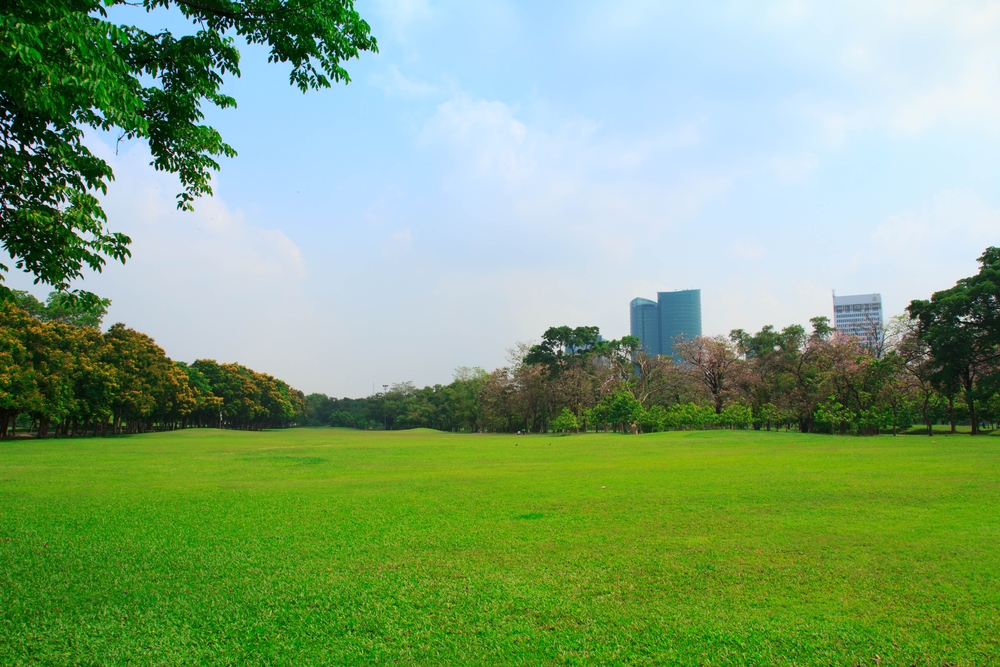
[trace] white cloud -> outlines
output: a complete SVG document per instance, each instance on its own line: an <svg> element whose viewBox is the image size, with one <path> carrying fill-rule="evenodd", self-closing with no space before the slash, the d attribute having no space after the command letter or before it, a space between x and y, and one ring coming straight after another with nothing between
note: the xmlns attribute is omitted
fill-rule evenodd
<svg viewBox="0 0 1000 667"><path fill-rule="evenodd" d="M508 181L520 181L534 169L533 145L525 142L527 131L526 126L514 118L512 108L499 101L474 100L467 96L461 95L440 105L434 115L424 127L418 139L419 145L426 147L441 147L462 153L466 158L471 157L475 168L480 172L498 176Z"/></svg>
<svg viewBox="0 0 1000 667"><path fill-rule="evenodd" d="M381 87L387 94L407 98L415 98L424 97L439 91L438 87L427 83L411 79L402 74L396 64L390 64L384 74L378 74L372 75L371 81Z"/></svg>
<svg viewBox="0 0 1000 667"><path fill-rule="evenodd" d="M251 283L257 289L297 284L307 277L306 265L299 247L279 229L270 229L250 224L241 210L232 210L220 196L206 197L196 201L194 212L183 212L176 209L174 196L180 187L175 178L154 171L148 166L149 154L146 148L135 147L120 156L115 156L102 145L95 150L112 165L117 176L104 203L112 228L123 230L134 238L132 265L153 267L172 273L178 281L192 280L202 287L220 292L241 291Z"/></svg>
<svg viewBox="0 0 1000 667"><path fill-rule="evenodd" d="M397 260L409 251L413 243L413 236L411 230L407 228L393 233L390 235L383 252L384 256L390 260Z"/></svg>
<svg viewBox="0 0 1000 667"><path fill-rule="evenodd" d="M710 40L731 43L735 50L719 61L688 45L693 67L708 67L727 74L740 71L739 58L759 59L756 69L783 71L803 81L784 100L799 118L812 119L828 143L836 146L853 134L874 131L887 132L896 137L915 137L941 125L956 125L996 134L1000 129L1000 4L975 0L851 0L833 3L819 0L730 0L721 3L681 5L640 0L616 3L589 3L582 7L576 29L580 43L601 44L607 49L622 49L662 57L664 33L681 27L680 40L689 34L706 35Z"/></svg>
<svg viewBox="0 0 1000 667"><path fill-rule="evenodd" d="M946 247L949 254L956 254L967 262L979 254L986 246L1000 243L1000 210L991 207L969 189L940 190L922 210L902 212L891 216L871 232L871 244L859 253L857 259L858 263L882 260L888 255L898 261L925 266L949 259L941 254ZM947 238L948 245L941 243Z"/></svg>
<svg viewBox="0 0 1000 667"><path fill-rule="evenodd" d="M668 158L672 152L696 144L700 138L699 123L686 122L674 129L624 141L604 136L598 123L581 118L563 119L544 129L517 119L517 109L499 101L476 100L463 94L441 104L420 132L418 146L447 156L451 171L447 187L471 198L480 216L485 208L508 229L518 229L533 236L547 233L561 237L564 243L596 243L599 253L626 260L632 256L632 249L651 235L660 236L727 190L732 177L727 174L688 174L665 183L639 175L651 162Z"/></svg>
<svg viewBox="0 0 1000 667"><path fill-rule="evenodd" d="M301 320L309 309L302 295L302 286L308 276L307 264L298 245L278 227L254 225L241 210L230 208L220 195L196 200L194 213L177 211L174 196L178 190L177 178L154 171L149 165L149 152L144 146L135 146L118 156L100 140L91 140L91 149L111 165L116 176L103 203L112 229L130 235L132 256L125 266L109 263L103 274L89 276L83 286L113 300L107 324L119 320L154 337L175 358L186 360L203 357L240 361L265 372L277 372L288 350L303 334Z"/></svg>
<svg viewBox="0 0 1000 667"><path fill-rule="evenodd" d="M373 28L376 36L385 31L390 32L393 37L402 41L406 41L414 30L432 20L434 13L428 0L374 0L372 10L374 22Z"/></svg>
<svg viewBox="0 0 1000 667"><path fill-rule="evenodd" d="M929 297L933 292L950 287L960 278L974 274L978 269L975 259L990 245L997 245L1000 234L1000 209L993 208L969 189L945 190L935 193L924 207L892 215L873 227L866 237L859 237L852 251L841 250L838 270L830 275L839 293L882 292L888 314L900 313L912 299Z"/></svg>
<svg viewBox="0 0 1000 667"><path fill-rule="evenodd" d="M801 4L802 20L796 31L775 33L773 37L785 41L799 59L809 62L817 73L826 70L842 80L838 93L806 91L804 111L817 119L836 145L848 133L883 130L900 137L914 137L940 125L966 126L995 134L1000 120L1000 12L996 3L943 1L901 2L886 0L881 2L819 3ZM829 53L838 56L824 60Z"/></svg>
<svg viewBox="0 0 1000 667"><path fill-rule="evenodd" d="M769 165L780 182L799 183L805 181L820 165L819 159L814 153L805 152L797 155L777 156L770 159Z"/></svg>

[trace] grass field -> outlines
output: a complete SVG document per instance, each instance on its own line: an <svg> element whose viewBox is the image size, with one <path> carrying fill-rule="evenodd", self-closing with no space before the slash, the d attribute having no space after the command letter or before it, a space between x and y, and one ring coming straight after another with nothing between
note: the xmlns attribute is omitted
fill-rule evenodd
<svg viewBox="0 0 1000 667"><path fill-rule="evenodd" d="M733 432L527 437L298 429L259 433L203 430L106 439L0 442L0 665L585 665L1000 665L1000 443L996 438L864 438Z"/></svg>

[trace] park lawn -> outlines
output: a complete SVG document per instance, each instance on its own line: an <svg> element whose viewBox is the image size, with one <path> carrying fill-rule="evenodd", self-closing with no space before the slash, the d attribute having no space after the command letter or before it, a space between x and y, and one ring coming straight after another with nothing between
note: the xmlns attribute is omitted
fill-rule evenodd
<svg viewBox="0 0 1000 667"><path fill-rule="evenodd" d="M116 438L0 442L0 665L808 665L1000 665L1000 442L996 438L840 437L781 433L706 431L642 435L508 436L309 429L248 433L204 429Z"/></svg>

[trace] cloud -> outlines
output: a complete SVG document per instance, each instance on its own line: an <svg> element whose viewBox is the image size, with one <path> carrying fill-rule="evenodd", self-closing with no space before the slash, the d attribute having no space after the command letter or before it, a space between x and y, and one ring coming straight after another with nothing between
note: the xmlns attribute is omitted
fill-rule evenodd
<svg viewBox="0 0 1000 667"><path fill-rule="evenodd" d="M438 87L433 85L408 78L402 74L396 64L390 64L384 74L373 74L370 81L382 88L387 94L407 98L416 98L425 97L439 91Z"/></svg>
<svg viewBox="0 0 1000 667"><path fill-rule="evenodd" d="M873 131L886 132L897 138L913 138L942 126L969 127L995 135L1000 131L1000 4L973 0L851 0L833 3L816 0L729 0L721 3L680 5L637 0L618 3L585 3L576 26L579 42L602 44L607 50L622 49L662 57L664 38L684 44L691 34L706 36L711 42L726 42L732 50L720 61L688 44L684 58L711 74L723 76L738 72L749 62L756 78L766 71L783 74L788 82L803 81L776 103L794 108L793 116L813 122L828 144L838 146L852 135ZM766 84L760 89L765 96L772 90Z"/></svg>
<svg viewBox="0 0 1000 667"><path fill-rule="evenodd" d="M474 100L464 94L442 103L435 113L425 125L418 138L418 145L427 148L443 148L462 155L465 162L471 161L475 168L481 173L497 176L511 182L521 181L536 168L533 140L526 143L527 129L523 123L515 119L513 109L503 102L496 101Z"/></svg>
<svg viewBox="0 0 1000 667"><path fill-rule="evenodd" d="M811 152L805 152L797 155L777 156L769 160L769 166L779 181L787 183L800 183L808 179L811 174L817 169L820 163L819 158Z"/></svg>
<svg viewBox="0 0 1000 667"><path fill-rule="evenodd" d="M602 253L627 261L643 236L664 234L680 220L689 218L708 202L720 196L728 187L732 177L725 173L684 174L664 182L641 173L668 159L677 150L689 148L700 140L699 122L688 122L629 140L607 135L599 124L582 117L557 119L545 127L519 120L517 108L500 101L477 100L463 94L441 104L420 132L417 143L421 149L444 156L448 166L446 188L468 198L480 216L484 208L507 229L517 229L532 236L543 234L560 237L563 244L597 243Z"/></svg>
<svg viewBox="0 0 1000 667"><path fill-rule="evenodd" d="M835 86L816 86L803 94L803 111L817 120L835 145L852 133L883 130L896 137L915 137L942 125L967 126L996 135L1000 111L1000 8L994 3L942 1L908 2L885 0L880 2L824 3L796 3L799 21L794 31L783 30L772 35L806 63L821 77L825 69Z"/></svg>
<svg viewBox="0 0 1000 667"><path fill-rule="evenodd" d="M98 138L89 139L90 148L113 167L116 177L103 201L111 229L130 235L132 256L125 266L110 263L102 274L88 276L83 286L113 300L107 323L120 320L153 336L172 357L190 361L196 358L213 357L228 361L238 360L266 372L276 372L289 346L302 337L301 319L310 310L301 290L310 272L299 245L278 227L254 224L242 210L231 208L219 192L225 189L216 184L217 195L196 200L194 213L177 211L174 198L179 186L175 177L152 170L147 147L136 144L119 155Z"/></svg>
<svg viewBox="0 0 1000 667"><path fill-rule="evenodd" d="M926 263L936 263L948 258L943 252L961 257L966 262L979 255L987 245L996 244L1000 238L1000 210L991 207L970 189L945 189L937 192L923 209L893 214L870 233L871 244L858 253L856 261L862 263L884 260L888 256L911 265L922 265ZM947 246L941 242L947 238Z"/></svg>
<svg viewBox="0 0 1000 667"><path fill-rule="evenodd" d="M180 187L174 177L155 172L148 166L149 154L145 147L135 146L119 157L113 154L101 143L95 152L110 163L117 176L104 202L111 226L133 236L131 265L171 272L177 281L190 281L222 294L228 291L241 291L248 285L266 289L300 283L308 275L300 247L279 229L261 227L248 222L242 210L231 209L219 195L196 200L194 213L176 210L174 196Z"/></svg>
<svg viewBox="0 0 1000 667"><path fill-rule="evenodd" d="M413 236L409 228L392 233L390 236L383 252L384 256L390 260L397 260L408 252L413 243Z"/></svg>
<svg viewBox="0 0 1000 667"><path fill-rule="evenodd" d="M392 36L401 41L406 41L417 28L428 24L434 16L429 0L375 0L372 7L373 27L375 34L381 34L385 31L391 32Z"/></svg>
<svg viewBox="0 0 1000 667"><path fill-rule="evenodd" d="M829 277L839 293L882 292L888 314L901 312L912 299L928 298L933 292L950 287L960 278L974 274L979 269L975 260L987 246L996 245L1000 234L1000 210L991 206L970 189L942 189L929 198L925 206L891 215L839 251L839 259Z"/></svg>

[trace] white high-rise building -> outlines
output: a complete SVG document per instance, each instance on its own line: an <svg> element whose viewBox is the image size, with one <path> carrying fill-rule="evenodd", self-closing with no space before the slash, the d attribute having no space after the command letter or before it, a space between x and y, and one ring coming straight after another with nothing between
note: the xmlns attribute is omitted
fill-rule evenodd
<svg viewBox="0 0 1000 667"><path fill-rule="evenodd" d="M856 336L867 345L873 346L881 341L884 322L881 295L876 293L870 294L839 296L834 295L833 299L834 313L834 327L841 333Z"/></svg>

